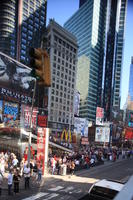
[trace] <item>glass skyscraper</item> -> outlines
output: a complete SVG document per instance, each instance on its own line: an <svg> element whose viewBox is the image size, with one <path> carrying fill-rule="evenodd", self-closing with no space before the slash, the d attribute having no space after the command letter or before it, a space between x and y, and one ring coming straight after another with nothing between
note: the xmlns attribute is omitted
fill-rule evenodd
<svg viewBox="0 0 133 200"><path fill-rule="evenodd" d="M129 89L128 94L130 98L130 101L133 101L133 56L131 59L130 71L129 84Z"/></svg>
<svg viewBox="0 0 133 200"><path fill-rule="evenodd" d="M80 116L88 119L95 122L96 111L96 107L99 106L104 107L105 111L105 117L108 121L110 117L110 111L112 108L112 106L119 106L120 100L120 83L122 60L123 43L124 35L124 30L127 0L88 0L84 1L80 1L80 9L63 25L66 29L74 34L77 38L79 48L78 53L77 85L77 90L81 93L80 110Z"/></svg>
<svg viewBox="0 0 133 200"><path fill-rule="evenodd" d="M9 0L3 0L5 1L0 1L0 18L1 16L0 25L0 51L4 52L8 55L26 64L28 63L28 51L35 34L40 31L41 28L46 26L46 17L47 1L45 0L35 0L37 1L32 0L28 1L29 0L13 0L7 1Z"/></svg>

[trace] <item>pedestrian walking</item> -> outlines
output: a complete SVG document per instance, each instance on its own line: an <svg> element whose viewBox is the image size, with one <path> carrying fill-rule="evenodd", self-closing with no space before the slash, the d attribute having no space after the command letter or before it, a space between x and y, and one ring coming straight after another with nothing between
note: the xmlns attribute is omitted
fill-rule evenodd
<svg viewBox="0 0 133 200"><path fill-rule="evenodd" d="M61 157L59 157L56 164L57 172L58 176L60 174L61 164L62 166L62 161Z"/></svg>
<svg viewBox="0 0 133 200"><path fill-rule="evenodd" d="M25 180L25 189L29 188L30 174L30 168L28 164L27 164L24 169L23 171Z"/></svg>
<svg viewBox="0 0 133 200"><path fill-rule="evenodd" d="M51 161L52 173L52 175L54 175L56 168L56 160L54 156Z"/></svg>
<svg viewBox="0 0 133 200"><path fill-rule="evenodd" d="M75 168L75 164L73 160L71 163L70 170L71 168L71 175L74 175Z"/></svg>
<svg viewBox="0 0 133 200"><path fill-rule="evenodd" d="M42 178L42 169L43 171L42 165L39 165L38 168L38 176L37 181L38 183L41 182Z"/></svg>
<svg viewBox="0 0 133 200"><path fill-rule="evenodd" d="M19 171L17 170L15 170L13 177L14 187L14 191L15 195L17 193L19 193L19 183L21 176L20 178Z"/></svg>
<svg viewBox="0 0 133 200"><path fill-rule="evenodd" d="M12 170L10 168L8 176L8 195L11 195L11 192L13 180Z"/></svg>

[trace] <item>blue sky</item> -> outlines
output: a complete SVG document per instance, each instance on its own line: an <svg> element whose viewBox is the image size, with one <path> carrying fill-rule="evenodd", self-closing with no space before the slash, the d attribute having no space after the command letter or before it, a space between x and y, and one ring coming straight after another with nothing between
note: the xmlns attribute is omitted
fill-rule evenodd
<svg viewBox="0 0 133 200"><path fill-rule="evenodd" d="M125 37L125 42L123 56L123 67L122 72L121 91L121 106L122 108L126 100L128 92L129 76L129 72L131 60L131 56L133 56L133 27L132 23L133 19L133 0L128 0L128 5L126 22ZM78 10L79 6L79 0L46 0L48 1L47 10L47 25L50 18L54 18L56 22L62 25Z"/></svg>

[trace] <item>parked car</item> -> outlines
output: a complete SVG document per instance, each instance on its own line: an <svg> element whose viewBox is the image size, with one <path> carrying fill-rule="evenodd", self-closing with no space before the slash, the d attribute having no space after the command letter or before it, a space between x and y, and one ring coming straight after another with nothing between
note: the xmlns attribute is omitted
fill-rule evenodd
<svg viewBox="0 0 133 200"><path fill-rule="evenodd" d="M113 180L109 180L103 179L93 184L89 190L88 199L91 200L109 200L114 199L118 192L120 192L124 185L123 183Z"/></svg>

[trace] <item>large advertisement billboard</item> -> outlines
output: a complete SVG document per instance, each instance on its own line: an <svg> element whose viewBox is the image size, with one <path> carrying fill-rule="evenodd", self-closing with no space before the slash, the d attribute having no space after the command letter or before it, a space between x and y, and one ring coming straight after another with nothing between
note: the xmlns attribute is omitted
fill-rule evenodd
<svg viewBox="0 0 133 200"><path fill-rule="evenodd" d="M133 127L133 111L128 111L128 127Z"/></svg>
<svg viewBox="0 0 133 200"><path fill-rule="evenodd" d="M30 129L31 112L31 107L27 106L23 104L21 106L21 117L20 119L21 123L21 127L26 129ZM32 119L31 124L33 129L36 129L37 127L37 118L38 110L37 108L33 108L32 117Z"/></svg>
<svg viewBox="0 0 133 200"><path fill-rule="evenodd" d="M103 125L104 117L104 109L100 107L97 107L96 112L96 125Z"/></svg>
<svg viewBox="0 0 133 200"><path fill-rule="evenodd" d="M83 118L81 118L75 117L74 120L74 133L79 134L82 136L88 137L88 127L89 121L87 119Z"/></svg>
<svg viewBox="0 0 133 200"><path fill-rule="evenodd" d="M110 136L110 128L108 127L96 127L95 137L95 141L98 142L109 142Z"/></svg>
<svg viewBox="0 0 133 200"><path fill-rule="evenodd" d="M34 84L34 80L30 75L31 69L24 65L16 61L5 55L0 52L0 94L3 99L7 100L7 96L9 101L13 101L20 102L28 104L31 104L32 100L32 96Z"/></svg>

